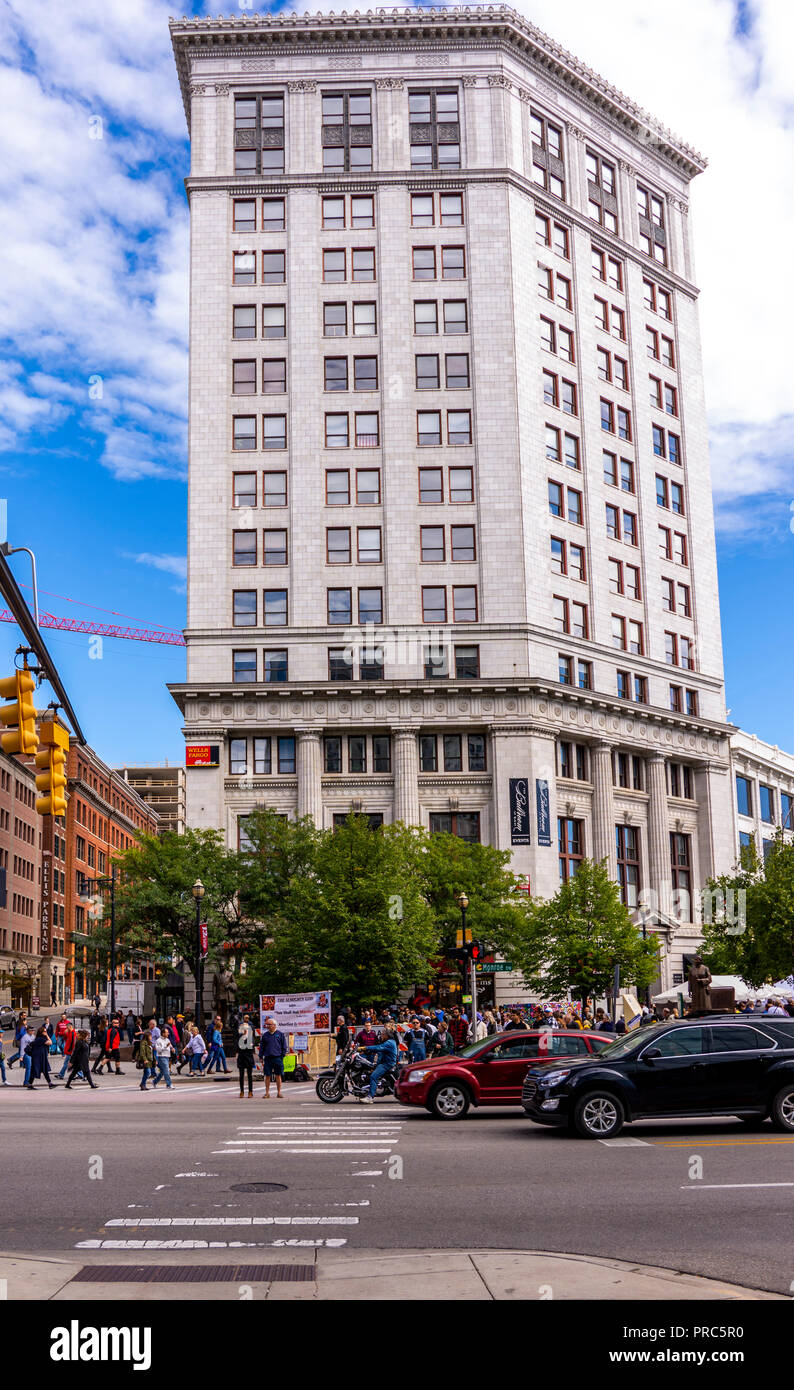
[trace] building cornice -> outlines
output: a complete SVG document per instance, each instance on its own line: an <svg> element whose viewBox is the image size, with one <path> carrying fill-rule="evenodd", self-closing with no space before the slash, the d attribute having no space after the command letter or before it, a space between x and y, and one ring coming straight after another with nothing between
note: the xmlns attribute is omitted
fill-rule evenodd
<svg viewBox="0 0 794 1390"><path fill-rule="evenodd" d="M210 56L249 57L258 50L262 76L275 72L278 59L301 54L331 59L328 72L334 71L333 58L340 56L339 68L345 72L351 58L379 52L410 53L416 66L447 66L451 51L501 50L515 56L553 88L574 96L583 106L640 145L652 146L655 156L662 159L691 179L706 167L706 160L634 101L518 13L505 5L358 13L251 15L170 20L169 27L188 124L192 60Z"/></svg>

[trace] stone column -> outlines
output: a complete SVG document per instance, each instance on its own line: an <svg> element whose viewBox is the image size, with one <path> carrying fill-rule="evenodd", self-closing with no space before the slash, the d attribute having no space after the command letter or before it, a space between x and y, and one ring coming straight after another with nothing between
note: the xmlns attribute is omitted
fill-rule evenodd
<svg viewBox="0 0 794 1390"><path fill-rule="evenodd" d="M610 879L617 880L617 868L615 842L615 813L614 809L611 746L607 741L600 741L591 746L590 753L593 786L592 843L591 857L596 861L605 860Z"/></svg>
<svg viewBox="0 0 794 1390"><path fill-rule="evenodd" d="M394 792L393 813L395 821L400 821L409 826L420 824L418 777L419 769L418 746L418 737L415 729L397 728L392 731L394 754Z"/></svg>
<svg viewBox="0 0 794 1390"><path fill-rule="evenodd" d="M672 887L665 759L661 753L655 753L648 758L648 787L649 797L648 820L648 858L650 881L649 888L656 894L660 912L670 914L672 910Z"/></svg>
<svg viewBox="0 0 794 1390"><path fill-rule="evenodd" d="M320 732L313 730L296 730L296 765L298 786L297 795L297 817L311 816L318 827L322 827L322 798Z"/></svg>
<svg viewBox="0 0 794 1390"><path fill-rule="evenodd" d="M214 87L209 83L195 82L190 85L191 166L191 177L216 173L216 147L214 101Z"/></svg>

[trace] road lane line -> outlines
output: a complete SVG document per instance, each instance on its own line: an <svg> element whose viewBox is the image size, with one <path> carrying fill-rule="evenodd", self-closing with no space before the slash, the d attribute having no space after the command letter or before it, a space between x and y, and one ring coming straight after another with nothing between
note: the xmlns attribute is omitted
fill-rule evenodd
<svg viewBox="0 0 794 1390"><path fill-rule="evenodd" d="M700 1183L691 1185L682 1186L680 1190L729 1189L749 1189L794 1187L794 1182L772 1182L762 1183L741 1183L707 1184Z"/></svg>

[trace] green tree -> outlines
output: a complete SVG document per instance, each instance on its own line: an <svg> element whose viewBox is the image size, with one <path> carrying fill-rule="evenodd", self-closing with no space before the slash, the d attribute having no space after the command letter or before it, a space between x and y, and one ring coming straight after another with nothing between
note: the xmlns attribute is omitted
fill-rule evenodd
<svg viewBox="0 0 794 1390"><path fill-rule="evenodd" d="M780 829L764 861L758 854L753 837L749 846L743 848L733 874L710 880L707 886L711 896L711 922L706 924L701 952L713 973L737 975L754 987L783 979L794 970L794 843L785 840Z"/></svg>
<svg viewBox="0 0 794 1390"><path fill-rule="evenodd" d="M462 922L458 898L463 891L469 899L466 918L474 939L480 939L488 949L506 949L525 923L528 907L516 894L517 878L509 868L511 853L488 845L467 842L452 834L432 834L426 831L411 830L408 848L421 879L423 894L432 911L442 947L447 951L455 946L455 934Z"/></svg>
<svg viewBox="0 0 794 1390"><path fill-rule="evenodd" d="M245 818L247 846L238 857L238 905L244 925L238 936L246 945L261 948L272 934L276 924L286 916L296 883L314 878L315 860L322 837L310 817L292 820L265 808L258 808Z"/></svg>
<svg viewBox="0 0 794 1390"><path fill-rule="evenodd" d="M257 992L331 989L338 1004L389 1003L406 983L426 977L428 960L437 950L438 936L432 911L424 899L403 827L384 827L373 834L365 817L351 816L334 831L315 831L311 864L290 879L289 891L283 894L268 925L270 940L248 962L247 980Z"/></svg>
<svg viewBox="0 0 794 1390"><path fill-rule="evenodd" d="M196 903L192 893L193 884L200 878L206 890L201 903L200 919L208 924L209 960L217 959L220 943L230 936L236 936L244 925L237 895L240 878L238 856L224 849L222 833L211 830L188 830L182 835L170 832L162 836L142 835L139 842L114 861L117 875L116 898L116 930L122 953L144 953L162 960L177 952L193 966L196 949ZM88 944L106 945L109 934L107 903L100 930L88 935Z"/></svg>
<svg viewBox="0 0 794 1390"><path fill-rule="evenodd" d="M658 973L658 947L652 935L645 941L621 900L618 886L611 880L603 864L583 858L576 874L559 888L553 899L531 901L522 925L508 945L510 957L523 974L526 985L543 996L561 998L569 991L583 1002L612 988L615 966L619 964L621 984L644 988Z"/></svg>

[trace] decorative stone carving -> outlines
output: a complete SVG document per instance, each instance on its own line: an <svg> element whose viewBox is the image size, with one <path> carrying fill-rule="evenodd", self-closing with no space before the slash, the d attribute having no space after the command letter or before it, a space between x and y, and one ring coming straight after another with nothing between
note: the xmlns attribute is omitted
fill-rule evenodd
<svg viewBox="0 0 794 1390"><path fill-rule="evenodd" d="M309 79L300 79L287 82L288 90L292 93L314 93L317 88L317 81Z"/></svg>
<svg viewBox="0 0 794 1390"><path fill-rule="evenodd" d="M511 91L513 85L509 78L507 78L503 73L487 74L487 81L490 87L500 87Z"/></svg>
<svg viewBox="0 0 794 1390"><path fill-rule="evenodd" d="M241 63L241 70L244 72L270 72L275 70L276 62L275 58L262 57L254 59L243 59Z"/></svg>
<svg viewBox="0 0 794 1390"><path fill-rule="evenodd" d="M230 85L226 83L215 83L214 90L216 96L228 96L230 89Z"/></svg>
<svg viewBox="0 0 794 1390"><path fill-rule="evenodd" d="M567 123L568 134L581 143L586 142L587 136L580 128L571 123Z"/></svg>
<svg viewBox="0 0 794 1390"><path fill-rule="evenodd" d="M403 90L405 85L403 77L383 77L381 78L376 78L375 83L376 90Z"/></svg>
<svg viewBox="0 0 794 1390"><path fill-rule="evenodd" d="M190 93L191 97L204 95L206 92L206 85L202 83L192 83L190 86Z"/></svg>
<svg viewBox="0 0 794 1390"><path fill-rule="evenodd" d="M418 54L414 60L417 67L449 66L449 53L440 53L428 52Z"/></svg>
<svg viewBox="0 0 794 1390"><path fill-rule="evenodd" d="M531 94L527 89L519 87L517 91L519 99L522 103L529 104L531 101Z"/></svg>
<svg viewBox="0 0 794 1390"><path fill-rule="evenodd" d="M461 80L464 87L473 87L477 85L479 79L474 75L464 75Z"/></svg>

